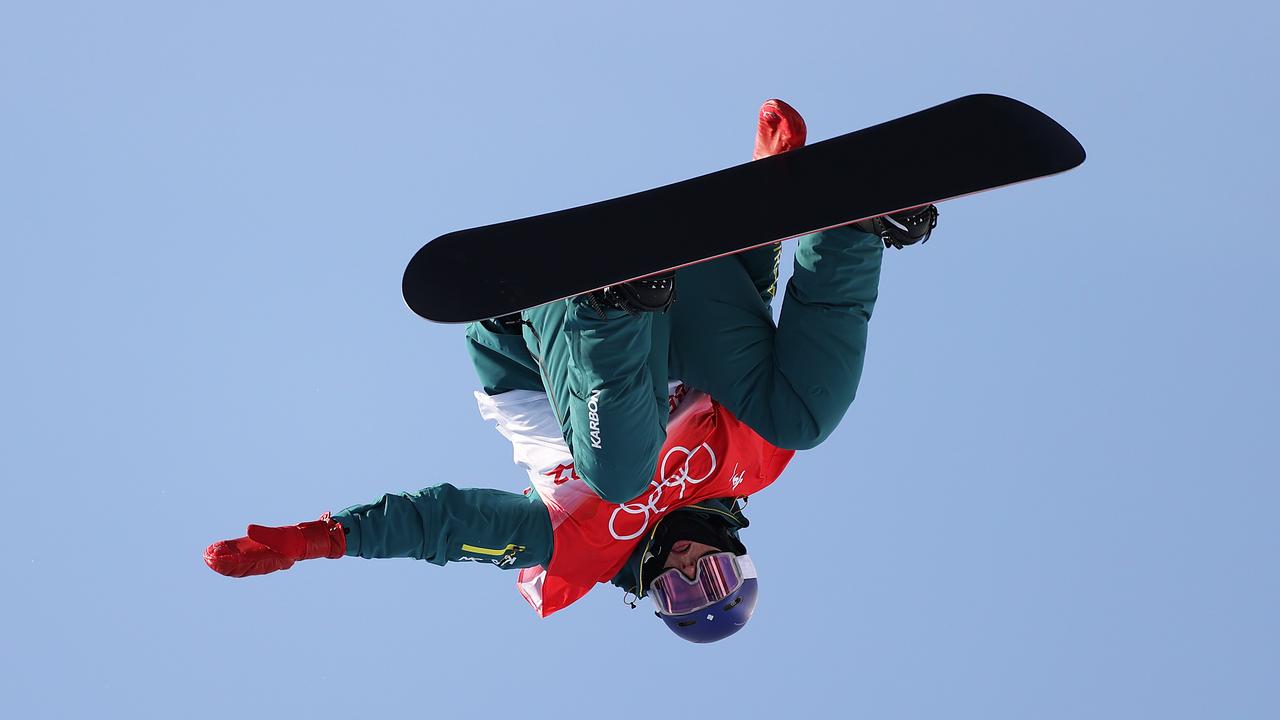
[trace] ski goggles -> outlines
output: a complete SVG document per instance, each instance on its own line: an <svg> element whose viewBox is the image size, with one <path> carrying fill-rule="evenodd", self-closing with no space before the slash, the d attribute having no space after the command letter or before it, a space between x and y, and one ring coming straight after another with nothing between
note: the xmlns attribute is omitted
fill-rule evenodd
<svg viewBox="0 0 1280 720"><path fill-rule="evenodd" d="M682 615L700 610L724 599L743 586L744 580L758 577L753 563L747 555L738 556L731 552L719 552L706 555L698 559L694 578L690 580L678 569L672 568L661 573L649 586L648 593L660 615L673 616Z"/></svg>

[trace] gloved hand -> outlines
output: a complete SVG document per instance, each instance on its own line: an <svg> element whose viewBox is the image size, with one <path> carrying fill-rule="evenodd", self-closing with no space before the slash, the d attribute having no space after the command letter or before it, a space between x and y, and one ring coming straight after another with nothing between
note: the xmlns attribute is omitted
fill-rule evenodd
<svg viewBox="0 0 1280 720"><path fill-rule="evenodd" d="M245 577L289 569L295 561L319 558L341 558L346 550L346 534L340 523L331 519L330 513L326 513L318 520L293 526L269 527L251 524L247 530L247 537L218 541L207 547L204 557L206 564L216 572L232 577Z"/></svg>
<svg viewBox="0 0 1280 720"><path fill-rule="evenodd" d="M778 99L771 99L764 102L759 110L758 121L753 160L757 160L804 146L807 138L807 127L802 117L790 104Z"/></svg>

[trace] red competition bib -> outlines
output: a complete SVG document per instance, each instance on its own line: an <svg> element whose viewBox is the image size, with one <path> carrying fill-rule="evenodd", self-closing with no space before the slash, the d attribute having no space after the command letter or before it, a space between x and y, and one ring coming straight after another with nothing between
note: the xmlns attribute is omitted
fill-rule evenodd
<svg viewBox="0 0 1280 720"><path fill-rule="evenodd" d="M517 583L518 590L543 618L577 601L597 584L610 581L623 567L635 548L664 513L708 499L749 496L774 482L795 453L771 445L703 392L689 392L671 416L661 459L647 493L628 503L616 504L599 499L573 471L572 464L558 466L557 471L536 476L534 486L549 512L553 528L554 552L548 565L521 569Z"/></svg>

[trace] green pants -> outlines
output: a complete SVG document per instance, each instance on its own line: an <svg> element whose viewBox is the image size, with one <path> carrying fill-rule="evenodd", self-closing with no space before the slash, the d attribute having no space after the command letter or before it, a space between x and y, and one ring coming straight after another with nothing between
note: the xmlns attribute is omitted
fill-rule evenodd
<svg viewBox="0 0 1280 720"><path fill-rule="evenodd" d="M666 314L630 316L614 311L604 318L578 300L559 301L524 312L522 336L505 335L494 325L476 323L468 327L468 346L485 390L491 394L517 388L546 390L574 456L577 474L605 500L622 503L641 495L652 477L665 436L668 378L678 378L708 393L772 444L800 450L817 445L833 431L854 399L863 364L868 326L877 293L882 246L877 237L846 227L799 238L794 273L786 289L779 322L775 328L769 304L776 278L774 249L765 248L681 269L677 276L677 301Z"/></svg>

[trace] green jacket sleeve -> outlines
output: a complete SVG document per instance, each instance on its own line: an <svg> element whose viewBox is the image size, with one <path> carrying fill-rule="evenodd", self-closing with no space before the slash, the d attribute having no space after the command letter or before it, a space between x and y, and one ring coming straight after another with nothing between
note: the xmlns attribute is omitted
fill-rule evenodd
<svg viewBox="0 0 1280 720"><path fill-rule="evenodd" d="M503 569L530 567L549 562L552 549L552 530L547 510L536 493L525 495L489 489L459 489L448 483L426 488L416 493L388 494L375 503L353 506L333 515L347 532L347 555L368 558L411 557L441 565L457 561L489 562Z"/></svg>

